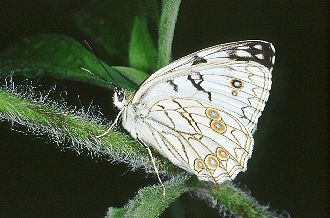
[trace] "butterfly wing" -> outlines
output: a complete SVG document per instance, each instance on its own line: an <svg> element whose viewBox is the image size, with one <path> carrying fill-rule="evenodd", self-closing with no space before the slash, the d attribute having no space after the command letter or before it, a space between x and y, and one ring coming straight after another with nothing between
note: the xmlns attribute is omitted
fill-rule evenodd
<svg viewBox="0 0 330 218"><path fill-rule="evenodd" d="M149 112L145 115L143 125L139 127L142 131L139 134L141 140L146 144L151 145L172 162L178 166L188 171L197 175L200 180L212 181L216 183L220 183L226 180L234 179L239 172L247 170L247 161L251 156L253 145L253 139L251 134L245 126L235 116L221 108L203 101L199 100L184 98L169 98L167 99L160 99L149 102Z"/></svg>
<svg viewBox="0 0 330 218"><path fill-rule="evenodd" d="M161 69L149 77L141 86L134 96L132 104L144 104L157 97L161 96L164 98L171 97L190 98L198 100L203 100L224 109L237 117L253 133L256 128L257 122L268 98L271 87L271 73L275 59L275 51L273 46L269 42L254 40L249 40L214 46L191 54Z"/></svg>
<svg viewBox="0 0 330 218"><path fill-rule="evenodd" d="M190 172L197 174L200 180L220 182L230 179L234 179L239 172L246 170L247 166L247 161L251 156L254 142L252 135L256 128L257 122L268 98L271 87L271 73L275 59L275 51L273 46L267 42L255 40L250 40L225 44L212 47L193 53L161 69L152 75L143 83L135 94L132 103L138 108L136 112L143 115L143 121L139 123L139 139L152 146L176 165Z"/></svg>

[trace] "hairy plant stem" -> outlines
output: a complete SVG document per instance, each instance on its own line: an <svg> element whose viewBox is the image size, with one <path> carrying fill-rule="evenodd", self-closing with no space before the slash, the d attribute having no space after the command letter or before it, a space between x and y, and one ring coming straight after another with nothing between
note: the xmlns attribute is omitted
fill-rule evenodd
<svg viewBox="0 0 330 218"><path fill-rule="evenodd" d="M52 139L59 144L65 144L63 140L70 139L73 143L73 149L78 150L82 148L87 148L92 154L106 156L112 161L123 162L127 163L133 169L144 168L148 171L153 171L153 167L149 160L148 154L145 148L128 136L120 132L112 131L101 139L94 137L107 130L107 126L100 124L100 118L99 120L78 111L73 111L69 108L61 107L57 107L48 103L45 100L39 101L31 99L26 99L14 93L7 92L0 89L0 120L6 120L26 126L33 134L41 134L48 135ZM173 173L178 172L178 168L165 159L155 154L158 167L163 174ZM41 95L39 99L44 98Z"/></svg>

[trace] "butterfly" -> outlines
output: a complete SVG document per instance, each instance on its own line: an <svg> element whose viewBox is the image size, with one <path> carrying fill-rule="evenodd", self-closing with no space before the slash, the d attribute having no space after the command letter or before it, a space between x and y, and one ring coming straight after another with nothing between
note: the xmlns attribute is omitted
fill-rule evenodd
<svg viewBox="0 0 330 218"><path fill-rule="evenodd" d="M121 119L122 125L132 136L146 146L154 149L177 166L197 176L200 180L221 183L227 180L233 180L238 173L247 170L247 162L252 155L254 140L252 135L256 129L258 119L261 115L269 96L272 82L271 75L275 60L275 50L272 44L264 41L256 40L247 40L213 46L193 53L175 61L154 73L140 85L139 89L135 93L120 89L116 89L113 98L115 106L120 110L115 122Z"/></svg>

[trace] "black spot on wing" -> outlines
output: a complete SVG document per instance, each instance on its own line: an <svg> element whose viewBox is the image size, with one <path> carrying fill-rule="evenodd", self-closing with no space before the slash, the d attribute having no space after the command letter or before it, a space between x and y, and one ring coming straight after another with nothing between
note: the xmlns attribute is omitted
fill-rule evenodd
<svg viewBox="0 0 330 218"><path fill-rule="evenodd" d="M178 85L174 83L174 79L170 79L166 81L168 83L172 86L174 91L177 92L178 92Z"/></svg>
<svg viewBox="0 0 330 218"><path fill-rule="evenodd" d="M204 80L203 75L198 72L194 72L193 74L189 74L187 77L187 78L198 91L201 91L207 94L208 96L209 101L212 101L212 97L211 92L205 90L201 85Z"/></svg>
<svg viewBox="0 0 330 218"><path fill-rule="evenodd" d="M193 57L194 60L193 61L192 65L196 65L202 63L207 63L207 60L203 58L196 55L196 56Z"/></svg>
<svg viewBox="0 0 330 218"><path fill-rule="evenodd" d="M271 43L260 41L247 41L243 42L237 43L237 45L232 47L228 49L229 58L234 59L240 61L253 61L265 66L269 69L272 69L275 61L275 52L274 48L271 44Z"/></svg>
<svg viewBox="0 0 330 218"><path fill-rule="evenodd" d="M166 108L162 105L158 104L156 105L158 106L164 110Z"/></svg>

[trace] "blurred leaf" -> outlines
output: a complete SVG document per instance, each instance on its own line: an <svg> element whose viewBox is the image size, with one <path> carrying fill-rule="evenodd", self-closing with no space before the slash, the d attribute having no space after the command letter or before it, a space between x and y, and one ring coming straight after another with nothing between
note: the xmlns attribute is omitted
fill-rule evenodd
<svg viewBox="0 0 330 218"><path fill-rule="evenodd" d="M143 81L149 77L149 75L148 74L144 72L133 68L121 66L113 66L112 68L120 72L121 74L126 76L128 80L137 85L140 85Z"/></svg>
<svg viewBox="0 0 330 218"><path fill-rule="evenodd" d="M111 77L108 74L103 68L95 56L79 43L71 38L62 35L52 34L40 35L24 40L16 46L9 49L1 54L0 67L0 75L8 75L14 73L30 77L40 76L45 74L60 79L68 79L91 83L100 86L111 88L109 83L105 81L112 81L112 77L118 85L129 90L134 90L137 86L127 81L126 77L121 75L110 67L104 64ZM80 69L80 67L86 68L93 72L95 75L89 73ZM144 74L143 72L135 71L135 74ZM140 78L139 75L135 75L135 78Z"/></svg>
<svg viewBox="0 0 330 218"><path fill-rule="evenodd" d="M94 42L103 47L109 56L117 56L121 58L122 64L127 65L128 48L130 37L130 33L132 29L134 21L134 17L139 17L144 22L153 17L155 17L155 7L157 4L155 0L130 0L128 4L126 1L93 0L82 9L74 14L75 25L83 32ZM150 17L148 14L150 12Z"/></svg>
<svg viewBox="0 0 330 218"><path fill-rule="evenodd" d="M135 17L135 19L133 29L131 34L131 38L129 46L129 64L131 67L139 69L148 72L152 72L155 68L156 70L156 63L157 53L147 27L138 17Z"/></svg>

